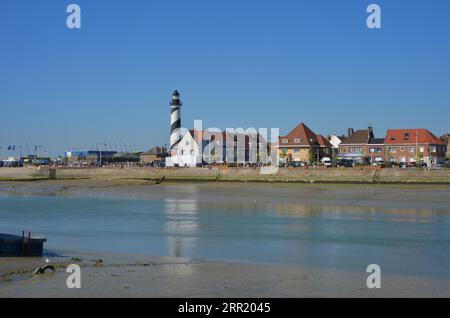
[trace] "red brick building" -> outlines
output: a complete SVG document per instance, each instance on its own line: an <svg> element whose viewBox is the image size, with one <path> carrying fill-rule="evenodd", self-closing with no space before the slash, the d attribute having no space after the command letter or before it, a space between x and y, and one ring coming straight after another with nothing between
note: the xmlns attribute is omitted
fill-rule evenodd
<svg viewBox="0 0 450 318"><path fill-rule="evenodd" d="M372 163L382 161L384 161L384 155L385 149L384 142L384 138L375 138L372 127L367 127L369 128L355 131L350 127L348 131L348 136L339 145L339 157L343 159L350 159L355 162L366 163Z"/></svg>
<svg viewBox="0 0 450 318"><path fill-rule="evenodd" d="M400 163L416 163L422 160L429 167L444 163L447 149L447 143L443 141L426 129L388 129L385 140L386 148L386 161Z"/></svg>

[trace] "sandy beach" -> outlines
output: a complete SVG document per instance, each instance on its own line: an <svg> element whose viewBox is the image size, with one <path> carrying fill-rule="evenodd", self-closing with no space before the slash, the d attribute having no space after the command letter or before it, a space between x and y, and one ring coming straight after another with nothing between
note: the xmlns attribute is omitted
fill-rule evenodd
<svg viewBox="0 0 450 318"><path fill-rule="evenodd" d="M33 276L32 272L36 267L45 264L44 259L6 258L0 259L0 297L264 297L450 297L450 280L391 275L383 275L381 289L368 289L366 285L367 273L347 272L309 268L232 263L165 257L151 257L142 255L126 254L79 253L68 251L61 251L62 257L50 257L50 264L56 265L56 272ZM69 274L65 271L67 264L78 264L81 268L81 289L68 289L65 283Z"/></svg>

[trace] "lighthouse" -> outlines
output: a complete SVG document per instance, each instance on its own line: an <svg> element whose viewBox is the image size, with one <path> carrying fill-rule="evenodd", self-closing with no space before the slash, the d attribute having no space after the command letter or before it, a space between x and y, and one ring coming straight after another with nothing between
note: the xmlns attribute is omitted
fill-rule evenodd
<svg viewBox="0 0 450 318"><path fill-rule="evenodd" d="M179 140L181 136L180 134L181 120L181 112L180 108L182 104L180 100L180 95L179 93L176 89L172 94L172 99L170 103L171 107L171 125L170 146L170 151Z"/></svg>

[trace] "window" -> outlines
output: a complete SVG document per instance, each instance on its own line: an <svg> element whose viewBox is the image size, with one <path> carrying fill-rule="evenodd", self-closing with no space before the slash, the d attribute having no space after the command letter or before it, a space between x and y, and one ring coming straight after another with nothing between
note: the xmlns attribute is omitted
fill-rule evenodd
<svg viewBox="0 0 450 318"><path fill-rule="evenodd" d="M430 151L431 153L435 153L436 151L436 146L430 146Z"/></svg>
<svg viewBox="0 0 450 318"><path fill-rule="evenodd" d="M295 139L294 140L295 143L300 143L301 141L301 139L299 138L297 138Z"/></svg>
<svg viewBox="0 0 450 318"><path fill-rule="evenodd" d="M409 147L409 152L411 153L415 152L415 147Z"/></svg>
<svg viewBox="0 0 450 318"><path fill-rule="evenodd" d="M424 148L422 145L419 149L419 152L423 153L424 152Z"/></svg>
<svg viewBox="0 0 450 318"><path fill-rule="evenodd" d="M282 143L287 144L288 143L288 139L282 139Z"/></svg>
<svg viewBox="0 0 450 318"><path fill-rule="evenodd" d="M404 140L409 140L409 133L405 133L404 136Z"/></svg>
<svg viewBox="0 0 450 318"><path fill-rule="evenodd" d="M400 149L401 152L404 152L405 151L405 147L402 146Z"/></svg>
<svg viewBox="0 0 450 318"><path fill-rule="evenodd" d="M390 157L389 160L389 162L396 162L397 161L395 157Z"/></svg>
<svg viewBox="0 0 450 318"><path fill-rule="evenodd" d="M390 153L396 153L396 147L389 147L388 150Z"/></svg>
<svg viewBox="0 0 450 318"><path fill-rule="evenodd" d="M281 153L286 154L287 154L288 150L287 148L281 148Z"/></svg>
<svg viewBox="0 0 450 318"><path fill-rule="evenodd" d="M300 148L296 147L295 149L294 147L294 153L300 153Z"/></svg>
<svg viewBox="0 0 450 318"><path fill-rule="evenodd" d="M373 147L375 148L371 148L368 150L372 153L380 153L382 152L382 148L378 147Z"/></svg>
<svg viewBox="0 0 450 318"><path fill-rule="evenodd" d="M194 150L190 150L190 154L193 155L194 154Z"/></svg>
<svg viewBox="0 0 450 318"><path fill-rule="evenodd" d="M186 146L189 146L190 144L189 140L188 142L187 140L185 143Z"/></svg>
<svg viewBox="0 0 450 318"><path fill-rule="evenodd" d="M363 148L359 147L350 147L349 150L350 153L361 153L363 152Z"/></svg>

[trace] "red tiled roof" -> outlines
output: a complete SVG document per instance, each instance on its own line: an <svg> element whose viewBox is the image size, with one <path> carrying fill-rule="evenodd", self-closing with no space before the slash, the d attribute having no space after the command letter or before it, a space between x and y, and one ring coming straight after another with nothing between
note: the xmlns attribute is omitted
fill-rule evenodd
<svg viewBox="0 0 450 318"><path fill-rule="evenodd" d="M303 123L301 123L292 130L285 136L280 136L280 146L287 145L310 146L316 146L320 144L317 139L317 135L308 127ZM286 138L288 141L286 144L281 141ZM300 142L295 142L295 139L300 139Z"/></svg>
<svg viewBox="0 0 450 318"><path fill-rule="evenodd" d="M441 145L445 145L446 143L426 129L388 129L385 140L385 144L413 144L417 143L426 144Z"/></svg>
<svg viewBox="0 0 450 318"><path fill-rule="evenodd" d="M317 135L317 140L320 146L323 147L332 147L331 143L323 136L321 135Z"/></svg>

